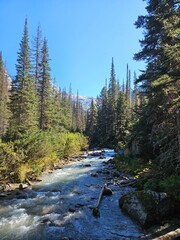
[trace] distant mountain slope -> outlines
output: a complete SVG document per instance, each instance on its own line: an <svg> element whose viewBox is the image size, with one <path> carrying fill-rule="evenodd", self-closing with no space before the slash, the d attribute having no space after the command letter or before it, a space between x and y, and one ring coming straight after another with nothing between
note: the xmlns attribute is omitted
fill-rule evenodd
<svg viewBox="0 0 180 240"><path fill-rule="evenodd" d="M83 96L79 96L79 100L82 105L84 111L88 111L87 110L90 106L91 105L92 97ZM73 95L72 96L73 101L76 101L77 95L75 94Z"/></svg>

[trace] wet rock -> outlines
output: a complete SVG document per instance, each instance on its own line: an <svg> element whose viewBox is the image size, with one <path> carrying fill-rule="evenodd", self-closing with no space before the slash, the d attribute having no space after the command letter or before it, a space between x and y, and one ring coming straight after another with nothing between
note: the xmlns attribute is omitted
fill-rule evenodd
<svg viewBox="0 0 180 240"><path fill-rule="evenodd" d="M105 185L105 187L104 185L103 195L108 196L112 195L113 194L112 190Z"/></svg>
<svg viewBox="0 0 180 240"><path fill-rule="evenodd" d="M73 208L69 208L68 211L72 213L74 213L76 210Z"/></svg>
<svg viewBox="0 0 180 240"><path fill-rule="evenodd" d="M98 217L100 217L100 213L99 208L95 207L97 208L93 208L92 212L93 214L93 216Z"/></svg>
<svg viewBox="0 0 180 240"><path fill-rule="evenodd" d="M19 190L23 190L28 188L29 185L27 184L20 183L19 188Z"/></svg>
<svg viewBox="0 0 180 240"><path fill-rule="evenodd" d="M87 155L92 156L96 156L94 157L98 156L101 156L101 152L97 151L98 152L92 152Z"/></svg>
<svg viewBox="0 0 180 240"><path fill-rule="evenodd" d="M91 197L90 200L96 200L98 198L96 197Z"/></svg>
<svg viewBox="0 0 180 240"><path fill-rule="evenodd" d="M0 198L4 198L8 196L7 194L1 193L0 196Z"/></svg>
<svg viewBox="0 0 180 240"><path fill-rule="evenodd" d="M87 167L91 167L91 164L85 164L82 166Z"/></svg>
<svg viewBox="0 0 180 240"><path fill-rule="evenodd" d="M167 218L176 216L180 211L180 203L171 198L167 197L165 193L159 193L152 191L136 191L138 192L133 192L126 194L122 197L120 198L119 203L120 207L128 213L129 215L140 223L142 227L147 228L151 227L155 224L159 224L163 220Z"/></svg>
<svg viewBox="0 0 180 240"><path fill-rule="evenodd" d="M11 184L7 183L8 184L4 184L0 186L0 190L3 191L11 191L12 189L12 188Z"/></svg>
<svg viewBox="0 0 180 240"><path fill-rule="evenodd" d="M80 195L81 194L80 191L76 190L74 190L73 193L74 194Z"/></svg>
<svg viewBox="0 0 180 240"><path fill-rule="evenodd" d="M79 208L84 206L84 204L80 203L79 203L74 206L77 208Z"/></svg>
<svg viewBox="0 0 180 240"><path fill-rule="evenodd" d="M42 179L36 178L35 181L40 182L42 182Z"/></svg>
<svg viewBox="0 0 180 240"><path fill-rule="evenodd" d="M41 221L42 224L46 224L50 226L51 225L52 227L52 223L50 219L48 218L46 218Z"/></svg>
<svg viewBox="0 0 180 240"><path fill-rule="evenodd" d="M105 159L107 157L103 156L100 156L99 159Z"/></svg>
<svg viewBox="0 0 180 240"><path fill-rule="evenodd" d="M98 174L93 172L94 173L89 174L93 177L98 177Z"/></svg>
<svg viewBox="0 0 180 240"><path fill-rule="evenodd" d="M65 223L61 220L58 219L53 222L51 222L50 226L61 226Z"/></svg>
<svg viewBox="0 0 180 240"><path fill-rule="evenodd" d="M109 160L104 162L105 164L109 165L110 164L114 164L115 162L114 158L110 158Z"/></svg>

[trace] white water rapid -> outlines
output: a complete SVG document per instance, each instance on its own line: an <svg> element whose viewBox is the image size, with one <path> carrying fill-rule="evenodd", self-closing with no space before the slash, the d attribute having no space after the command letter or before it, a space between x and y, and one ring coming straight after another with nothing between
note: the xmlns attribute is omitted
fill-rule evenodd
<svg viewBox="0 0 180 240"><path fill-rule="evenodd" d="M92 206L96 205L99 194L104 183L111 181L109 173L112 167L104 162L110 159L114 152L111 150L105 150L105 159L100 159L96 157L89 156L80 161L66 165L63 169L55 170L52 174L44 175L42 181L33 185L32 189L23 191L12 199L0 199L0 240L59 240L63 239L76 240L117 240L142 239L143 233L140 227L121 211L118 202L119 198L131 188L126 187L122 188L109 183L109 187L113 190L113 195L103 197L100 208L101 217L95 218L92 214ZM90 173L96 173L94 176Z"/></svg>

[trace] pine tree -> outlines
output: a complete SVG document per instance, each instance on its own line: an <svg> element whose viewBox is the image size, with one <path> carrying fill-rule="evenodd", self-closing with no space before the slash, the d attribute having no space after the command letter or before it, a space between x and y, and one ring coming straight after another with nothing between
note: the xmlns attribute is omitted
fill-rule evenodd
<svg viewBox="0 0 180 240"><path fill-rule="evenodd" d="M107 145L108 139L108 97L107 82L104 88L103 86L103 88L100 94L100 95L97 99L97 120L96 135L97 143L102 146L103 146Z"/></svg>
<svg viewBox="0 0 180 240"><path fill-rule="evenodd" d="M8 75L5 69L2 57L2 53L0 51L0 138L4 136L6 133L9 125L9 121L10 113L8 106L9 102L9 86Z"/></svg>
<svg viewBox="0 0 180 240"><path fill-rule="evenodd" d="M116 112L117 116L117 126L116 139L116 143L120 149L122 149L126 146L127 140L127 110L128 106L126 96L123 91L120 90L118 96Z"/></svg>
<svg viewBox="0 0 180 240"><path fill-rule="evenodd" d="M62 90L60 105L60 111L61 115L60 118L61 126L65 129L69 131L73 130L72 129L72 104L69 98L69 96L65 90L63 92Z"/></svg>
<svg viewBox="0 0 180 240"><path fill-rule="evenodd" d="M40 111L39 112L39 125L41 130L45 130L50 129L54 126L52 126L53 112L53 100L51 78L50 73L49 56L47 43L47 39L45 37L44 39L42 51L42 58L41 67L42 65L41 75L40 73L41 80L39 84L39 93L40 97L39 106Z"/></svg>
<svg viewBox="0 0 180 240"><path fill-rule="evenodd" d="M25 20L24 32L23 37L20 44L20 50L18 53L18 57L16 67L17 74L15 79L12 81L11 98L11 109L12 113L11 124L11 133L17 136L20 134L27 132L25 131L30 131L37 130L37 100L36 95L35 80L32 73L32 66L30 58L30 50L29 43L28 28L27 17Z"/></svg>
<svg viewBox="0 0 180 240"><path fill-rule="evenodd" d="M142 74L137 82L141 82L141 86L144 90L145 99L143 107L141 109L141 117L139 123L139 139L144 139L147 147L143 149L149 148L149 152L153 151L155 157L158 158L161 164L166 164L169 166L176 167L180 165L179 153L178 132L177 120L179 113L179 95L177 90L180 86L179 77L179 61L180 63L179 39L178 34L180 34L179 21L179 5L177 1L173 0L166 1L150 0L147 7L148 14L145 16L140 16L135 24L139 28L141 27L145 29L145 33L144 38L141 42L142 50L134 56L136 60L146 60L147 64L147 67L144 73ZM146 122L146 128L142 130L142 123Z"/></svg>
<svg viewBox="0 0 180 240"><path fill-rule="evenodd" d="M94 102L94 99L92 99L90 108L88 109L87 114L86 131L86 133L89 137L91 142L93 143L97 142L96 140L96 136L95 132L96 134L97 120L97 109Z"/></svg>
<svg viewBox="0 0 180 240"><path fill-rule="evenodd" d="M112 59L111 70L110 77L108 93L108 133L109 141L112 142L113 142L116 134L116 127L117 129L116 122L116 113L117 95L117 86L115 74L115 71L113 57Z"/></svg>
<svg viewBox="0 0 180 240"><path fill-rule="evenodd" d="M42 39L42 33L40 25L40 23L37 28L37 33L35 38L34 39L33 59L33 67L35 79L37 91L38 96L39 98L40 92L40 83L42 79L41 79L42 63L42 46L43 42Z"/></svg>

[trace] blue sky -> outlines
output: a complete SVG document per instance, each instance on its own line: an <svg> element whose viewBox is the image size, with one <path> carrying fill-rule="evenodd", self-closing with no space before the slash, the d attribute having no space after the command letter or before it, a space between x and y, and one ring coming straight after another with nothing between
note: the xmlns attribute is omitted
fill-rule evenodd
<svg viewBox="0 0 180 240"><path fill-rule="evenodd" d="M144 69L145 64L142 62L137 62L133 60L133 55L140 50L139 39L143 39L142 30L135 28L134 23L139 15L146 15L146 3L142 0L0 0L0 51L2 51L3 57L9 72L12 76L16 74L15 66L19 49L19 44L22 38L25 18L28 18L29 35L31 44L33 38L36 34L37 27L40 22L43 36L47 37L50 57L51 77L56 79L56 85L62 88L69 89L70 82L72 85L72 89L74 93L78 90L80 95L97 97L105 83L105 79L109 80L112 56L114 59L115 69L117 77L121 83L126 74L126 64L128 63L132 73L135 71L139 76L139 69Z"/></svg>

